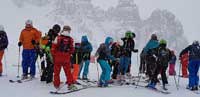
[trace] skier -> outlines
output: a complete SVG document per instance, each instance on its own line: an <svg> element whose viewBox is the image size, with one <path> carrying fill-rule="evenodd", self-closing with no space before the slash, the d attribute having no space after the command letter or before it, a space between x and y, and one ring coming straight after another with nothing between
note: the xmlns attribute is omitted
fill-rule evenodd
<svg viewBox="0 0 200 97"><path fill-rule="evenodd" d="M46 81L46 83L51 83L53 79L53 60L52 55L50 49L51 51L51 47L52 43L55 39L60 31L61 27L59 26L61 25L55 24L52 29L51 28L48 32L48 34L41 38L40 42L40 46L42 50L41 54L42 52L42 55L40 55L45 57L42 57L41 68L42 70L41 81ZM45 64L46 61L46 66Z"/></svg>
<svg viewBox="0 0 200 97"><path fill-rule="evenodd" d="M88 40L87 36L82 36L81 43L81 48L80 46L82 53L82 60L83 60L80 66L79 77L80 79L81 72L84 66L84 68L82 76L83 81L84 80L88 80L89 65L90 63L90 56L93 49L91 44Z"/></svg>
<svg viewBox="0 0 200 97"><path fill-rule="evenodd" d="M110 82L111 82L110 78L111 68L109 64L108 63L108 59L110 59L114 61L115 60L117 59L113 58L115 57L111 55L110 47L112 46L113 40L111 37L107 37L105 41L105 43L100 44L100 47L98 48L96 54L95 52L95 57L99 57L97 59L98 64L99 63L102 70L101 76L100 77L98 86L101 87L107 87Z"/></svg>
<svg viewBox="0 0 200 97"><path fill-rule="evenodd" d="M121 39L123 42L122 50L124 50L121 52L125 52L123 54L123 56L121 56L120 61L120 65L124 67L124 71L127 76L130 77L131 77L130 71L131 65L131 60L132 52L138 52L138 49L135 49L135 43L134 41L135 35L136 34L131 31L127 31L125 34L125 37Z"/></svg>
<svg viewBox="0 0 200 97"><path fill-rule="evenodd" d="M121 47L119 43L118 42L114 42L112 46L111 47L111 55L118 59L120 58L121 52ZM119 60L113 60L115 61L109 60L109 63L112 69L113 66L112 79L117 79L117 77L119 70Z"/></svg>
<svg viewBox="0 0 200 97"><path fill-rule="evenodd" d="M143 75L146 71L146 66L145 57L144 50L142 50L142 52L140 54L140 62L139 73L143 73Z"/></svg>
<svg viewBox="0 0 200 97"><path fill-rule="evenodd" d="M2 60L4 55L4 51L8 46L8 38L6 32L5 33L3 25L0 25L0 76L2 76L3 68ZM6 64L5 63L5 65L6 65Z"/></svg>
<svg viewBox="0 0 200 97"><path fill-rule="evenodd" d="M184 78L188 78L188 70L189 58L189 54L187 51L186 53L182 53L182 55L179 55L179 59L182 66L182 75L178 75Z"/></svg>
<svg viewBox="0 0 200 97"><path fill-rule="evenodd" d="M51 52L52 52L54 63L54 79L53 83L55 88L58 89L60 88L60 76L61 68L63 67L66 77L67 81L66 83L68 84L68 89L73 90L77 89L75 85L74 86L74 82L73 77L71 73L71 69L70 65L71 67L70 61L71 61L70 57L71 59L71 53L72 55L74 51L73 40L70 36L71 27L67 26L64 26L62 31L61 34L62 35L58 35L52 44Z"/></svg>
<svg viewBox="0 0 200 97"><path fill-rule="evenodd" d="M176 61L176 56L174 52L175 51L171 51L172 57L169 63L169 75L176 75L175 67Z"/></svg>
<svg viewBox="0 0 200 97"><path fill-rule="evenodd" d="M79 66L82 61L82 52L80 48L81 44L82 43L75 43L75 50L72 56L72 65L73 69L72 72L73 70L72 74L75 82L77 82L78 77L80 68L79 67Z"/></svg>
<svg viewBox="0 0 200 97"><path fill-rule="evenodd" d="M30 77L31 79L35 77L35 70L36 72L35 64L36 52L34 47L37 43L38 44L40 37L38 33L40 32L35 28L33 26L32 20L28 20L24 23L26 24L25 29L23 29L20 35L18 45L19 47L23 45L22 60L22 69L23 71L22 80L28 78L28 68L30 65Z"/></svg>
<svg viewBox="0 0 200 97"><path fill-rule="evenodd" d="M181 55L185 53L189 52L189 63L188 67L189 75L189 83L187 89L189 89L193 91L196 90L198 90L199 79L198 72L200 65L200 47L199 42L195 40L192 44L193 45L190 45L183 50L180 54Z"/></svg>
<svg viewBox="0 0 200 97"><path fill-rule="evenodd" d="M168 67L168 64L171 59L172 55L171 56L171 51L167 48L167 44L166 40L162 39L161 38L159 45L160 46L156 48L149 51L148 53L150 53L154 56L156 60L155 71L153 73L153 77L150 82L147 86L147 87L151 88L155 88L155 86L158 80L157 78L158 74L160 74L161 71L162 82L164 91L165 90L166 90L168 89L164 86L169 83L168 82L166 75L166 71Z"/></svg>
<svg viewBox="0 0 200 97"><path fill-rule="evenodd" d="M149 78L148 81L153 77L153 72L155 71L156 61L155 57L148 53L149 51L153 49L158 47L159 45L158 38L157 40L157 35L156 34L152 34L151 37L151 38L143 49L146 62L147 68L146 73Z"/></svg>

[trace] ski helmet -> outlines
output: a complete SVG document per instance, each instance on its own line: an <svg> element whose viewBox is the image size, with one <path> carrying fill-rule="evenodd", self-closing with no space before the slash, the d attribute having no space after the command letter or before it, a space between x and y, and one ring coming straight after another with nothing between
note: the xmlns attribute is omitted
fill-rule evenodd
<svg viewBox="0 0 200 97"><path fill-rule="evenodd" d="M157 35L156 34L152 34L151 37L152 40L158 40L157 37Z"/></svg>
<svg viewBox="0 0 200 97"><path fill-rule="evenodd" d="M135 37L135 33L134 35L132 31L127 31L125 34L126 39L127 38L131 38Z"/></svg>
<svg viewBox="0 0 200 97"><path fill-rule="evenodd" d="M33 24L32 20L28 19L25 23L27 25L33 25Z"/></svg>
<svg viewBox="0 0 200 97"><path fill-rule="evenodd" d="M56 24L53 26L53 30L57 33L59 33L61 29L60 25Z"/></svg>
<svg viewBox="0 0 200 97"><path fill-rule="evenodd" d="M163 39L161 39L159 43L159 44L163 44L166 45L167 43L167 41Z"/></svg>
<svg viewBox="0 0 200 97"><path fill-rule="evenodd" d="M194 42L193 40L193 45L199 45L199 41L195 40Z"/></svg>
<svg viewBox="0 0 200 97"><path fill-rule="evenodd" d="M2 25L0 25L0 31L4 31L4 26Z"/></svg>

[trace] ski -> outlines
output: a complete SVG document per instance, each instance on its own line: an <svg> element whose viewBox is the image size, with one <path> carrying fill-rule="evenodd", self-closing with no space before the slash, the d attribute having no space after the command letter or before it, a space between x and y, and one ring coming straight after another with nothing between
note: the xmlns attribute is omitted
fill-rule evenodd
<svg viewBox="0 0 200 97"><path fill-rule="evenodd" d="M19 83L23 83L22 82L21 80L9 80L10 83L17 83L15 82Z"/></svg>
<svg viewBox="0 0 200 97"><path fill-rule="evenodd" d="M16 80L9 80L10 83L18 83L29 82L33 80L34 80L34 78L31 78L27 79L23 79L25 80L20 79Z"/></svg>
<svg viewBox="0 0 200 97"><path fill-rule="evenodd" d="M50 94L63 94L61 95L66 94L67 94L80 91L86 89L93 87L96 87L94 86L88 86L86 87L81 88L74 90L70 90L62 92L58 91L60 90L54 91L50 91Z"/></svg>
<svg viewBox="0 0 200 97"><path fill-rule="evenodd" d="M156 92L158 92L164 94L171 94L171 92L165 90L161 90L156 88L151 88L141 85L137 85L138 87L142 87L147 89L152 90ZM131 84L134 85L136 84Z"/></svg>
<svg viewBox="0 0 200 97"><path fill-rule="evenodd" d="M196 94L200 94L200 91L191 91Z"/></svg>

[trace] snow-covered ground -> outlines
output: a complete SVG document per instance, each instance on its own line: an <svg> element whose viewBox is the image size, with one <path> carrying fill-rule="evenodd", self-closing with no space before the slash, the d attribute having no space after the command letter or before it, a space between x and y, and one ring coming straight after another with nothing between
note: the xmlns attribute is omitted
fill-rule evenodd
<svg viewBox="0 0 200 97"><path fill-rule="evenodd" d="M185 89L185 88L187 84L187 79L180 79L180 87L177 91L176 86L174 81L174 77L169 77L169 86L167 86L167 87L171 93L172 94L167 95L155 92L141 87L135 88L135 86L117 86L106 88L91 88L69 94L63 95L57 95L56 97L82 97L166 97L178 97L176 96L183 97L198 97L200 96L190 91ZM37 74L36 79L30 82L18 83L10 83L9 80L12 79L16 79L17 73L17 66L13 66L9 60L7 63L8 67L7 68L7 76L4 76L0 78L0 92L1 90L0 96L3 97L52 97L56 96L49 93L49 92L53 90L55 90L52 84L47 84L44 82L40 82L39 72L37 70ZM97 67L96 69L97 64L91 64L90 67L89 77L92 79L97 79ZM132 73L133 75L137 75L137 70L138 66L137 64L133 64L132 69ZM63 73L62 72L61 77L62 81L65 81L65 77ZM137 56L133 56L133 62L136 57ZM140 84L145 85L142 82L138 84ZM159 88L162 86L158 85L157 87ZM21 73L21 68L20 70L20 75ZM64 88L67 89L67 86Z"/></svg>

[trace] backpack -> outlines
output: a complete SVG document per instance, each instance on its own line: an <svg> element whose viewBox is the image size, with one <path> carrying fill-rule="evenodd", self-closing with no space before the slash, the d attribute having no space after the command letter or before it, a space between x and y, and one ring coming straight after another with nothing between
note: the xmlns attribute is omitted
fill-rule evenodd
<svg viewBox="0 0 200 97"><path fill-rule="evenodd" d="M197 46L192 46L191 51L191 53L192 55L197 57L200 58L200 46L199 45Z"/></svg>
<svg viewBox="0 0 200 97"><path fill-rule="evenodd" d="M171 54L169 49L165 48L159 48L158 51L158 62L162 64L163 65L169 64L167 63L171 60L170 59Z"/></svg>
<svg viewBox="0 0 200 97"><path fill-rule="evenodd" d="M70 50L70 46L72 42L71 39L71 37L67 36L60 35L62 36L58 36L58 42L57 51L64 52L69 52Z"/></svg>
<svg viewBox="0 0 200 97"><path fill-rule="evenodd" d="M0 50L2 50L6 48L7 48L8 44L8 41L7 36L5 32L0 32Z"/></svg>

